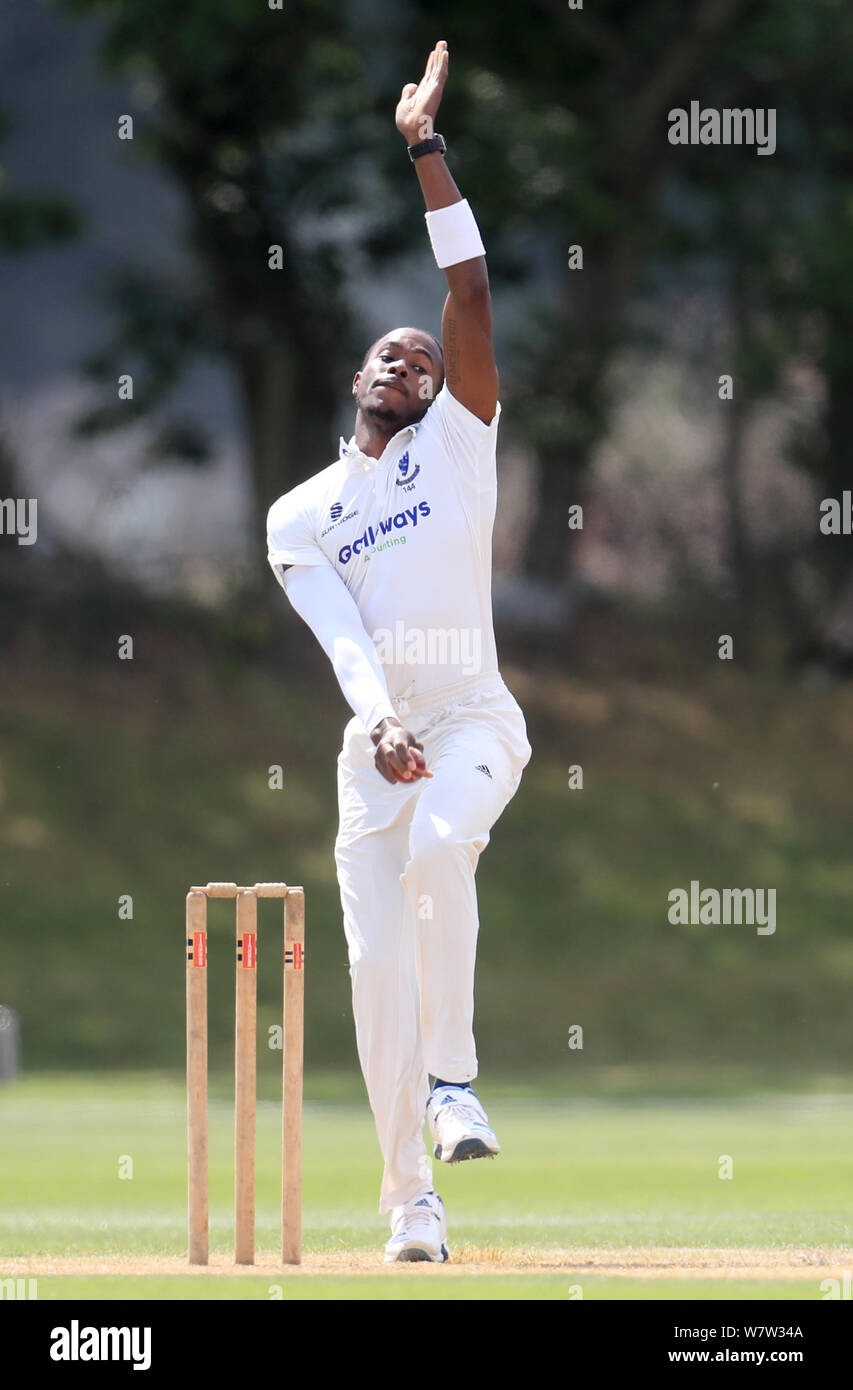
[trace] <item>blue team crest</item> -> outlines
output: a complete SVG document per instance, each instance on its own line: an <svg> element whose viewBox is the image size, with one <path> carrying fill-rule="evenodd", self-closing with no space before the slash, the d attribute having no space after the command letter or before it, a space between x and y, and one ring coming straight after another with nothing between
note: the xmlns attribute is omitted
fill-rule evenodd
<svg viewBox="0 0 853 1390"><path fill-rule="evenodd" d="M407 486L411 484L418 475L420 470L420 465L416 462L413 467L410 462L408 450L399 460L397 467L399 476L395 480L397 486Z"/></svg>

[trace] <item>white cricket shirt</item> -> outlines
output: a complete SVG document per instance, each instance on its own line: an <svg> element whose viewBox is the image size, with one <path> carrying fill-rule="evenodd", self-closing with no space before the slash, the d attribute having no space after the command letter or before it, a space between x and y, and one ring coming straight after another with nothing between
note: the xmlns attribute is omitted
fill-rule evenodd
<svg viewBox="0 0 853 1390"><path fill-rule="evenodd" d="M488 426L452 396L445 383L421 421L396 432L377 461L341 439L338 460L278 499L268 513L268 559L281 583L280 565L331 565L356 601L365 630L377 649L391 697L415 698L498 669L491 606L491 545L496 506L496 439L501 406Z"/></svg>

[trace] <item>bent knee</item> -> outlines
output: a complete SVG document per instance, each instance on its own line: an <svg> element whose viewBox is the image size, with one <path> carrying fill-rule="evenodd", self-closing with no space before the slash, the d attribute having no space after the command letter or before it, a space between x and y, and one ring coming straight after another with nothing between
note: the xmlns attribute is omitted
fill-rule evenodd
<svg viewBox="0 0 853 1390"><path fill-rule="evenodd" d="M410 840L410 856L404 872L439 870L461 862L475 867L480 853L488 842L488 834L472 838L463 836L446 822L432 816L429 823L421 826L413 827Z"/></svg>

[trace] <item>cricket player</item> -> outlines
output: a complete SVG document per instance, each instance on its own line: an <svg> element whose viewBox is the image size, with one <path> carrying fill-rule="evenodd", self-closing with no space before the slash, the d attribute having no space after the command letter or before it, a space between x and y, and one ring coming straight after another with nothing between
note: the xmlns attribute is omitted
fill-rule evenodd
<svg viewBox="0 0 853 1390"><path fill-rule="evenodd" d="M501 1148L471 1083L479 1072L472 1024L478 920L474 872L492 827L515 792L531 753L522 712L498 671L491 610L491 543L496 504L496 438L500 411L486 260L476 221L445 164L445 140L432 130L448 73L448 46L441 40L429 56L423 79L404 87L395 114L424 197L430 242L449 289L442 315L442 343L420 328L396 327L372 344L354 378L355 429L335 462L276 501L268 515L268 559L289 600L325 649L354 716L347 725L338 762L339 825L335 853L350 967L357 1046L384 1161L379 1210L391 1214L385 1262L448 1259L446 1219L422 1133L428 1120L436 1158L444 1163L497 1155Z"/></svg>

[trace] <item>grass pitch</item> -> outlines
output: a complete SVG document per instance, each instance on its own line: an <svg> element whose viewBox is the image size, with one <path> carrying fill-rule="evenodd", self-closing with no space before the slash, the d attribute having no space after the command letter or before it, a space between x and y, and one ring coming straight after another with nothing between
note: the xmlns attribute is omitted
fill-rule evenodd
<svg viewBox="0 0 853 1390"><path fill-rule="evenodd" d="M0 1156L4 1193L0 1210L0 1280L36 1279L37 1298L288 1299L823 1299L853 1266L853 1107L846 1095L781 1095L687 1102L568 1099L558 1094L527 1100L485 1082L481 1092L505 1149L498 1161L435 1167L435 1182L448 1208L451 1264L386 1269L381 1262L388 1221L377 1212L380 1165L368 1104L313 1099L324 1087L306 1085L304 1173L304 1264L286 1271L277 1265L280 1109L265 1099L258 1106L257 1267L239 1272L233 1267L232 1110L226 1095L211 1087L211 1265L206 1271L190 1271L186 1257L184 1088L174 1076L70 1075L27 1078L0 1090Z"/></svg>

